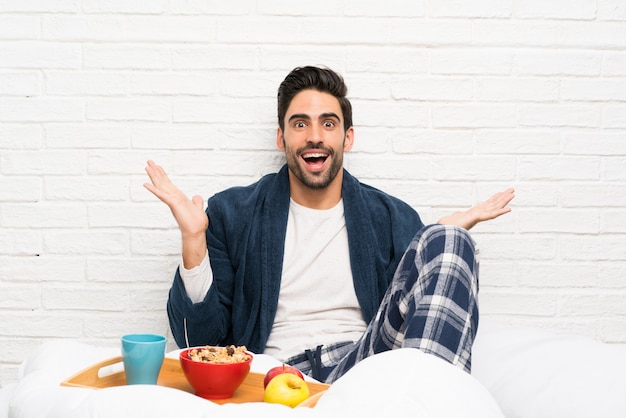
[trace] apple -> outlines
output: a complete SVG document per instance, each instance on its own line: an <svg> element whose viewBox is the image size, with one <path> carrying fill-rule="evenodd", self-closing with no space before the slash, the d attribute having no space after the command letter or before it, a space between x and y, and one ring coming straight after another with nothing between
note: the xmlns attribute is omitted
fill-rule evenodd
<svg viewBox="0 0 626 418"><path fill-rule="evenodd" d="M280 374L287 373L296 375L302 379L304 379L303 375L300 370L290 365L282 364L281 366L277 366L269 370L266 374L264 378L264 388L266 388L269 382L275 377Z"/></svg>
<svg viewBox="0 0 626 418"><path fill-rule="evenodd" d="M282 373L275 376L268 384L264 391L264 401L270 403L275 403L285 405L293 408L309 397L310 393L307 383L297 375L289 373Z"/></svg>

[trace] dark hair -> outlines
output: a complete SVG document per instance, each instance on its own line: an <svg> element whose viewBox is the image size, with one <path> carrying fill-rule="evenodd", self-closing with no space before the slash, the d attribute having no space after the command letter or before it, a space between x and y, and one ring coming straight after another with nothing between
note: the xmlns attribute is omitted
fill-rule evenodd
<svg viewBox="0 0 626 418"><path fill-rule="evenodd" d="M291 71L280 85L278 91L278 122L281 130L284 130L284 119L288 108L294 96L304 90L315 90L333 95L339 102L343 114L344 122L344 130L348 130L352 125L352 107L350 102L346 97L348 89L341 75L327 68L323 68L311 66L306 66L302 67L298 67Z"/></svg>

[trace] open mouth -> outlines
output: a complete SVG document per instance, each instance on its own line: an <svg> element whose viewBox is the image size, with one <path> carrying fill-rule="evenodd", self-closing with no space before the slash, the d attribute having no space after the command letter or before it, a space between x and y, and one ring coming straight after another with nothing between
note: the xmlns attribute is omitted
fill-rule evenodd
<svg viewBox="0 0 626 418"><path fill-rule="evenodd" d="M310 151L301 154L301 157L304 161L306 165L310 169L314 170L322 168L329 155L328 153L320 151Z"/></svg>

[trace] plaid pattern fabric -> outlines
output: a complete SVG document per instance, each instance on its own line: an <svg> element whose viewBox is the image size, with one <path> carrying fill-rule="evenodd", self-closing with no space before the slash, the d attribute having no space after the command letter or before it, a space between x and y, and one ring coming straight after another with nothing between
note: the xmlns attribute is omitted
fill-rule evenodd
<svg viewBox="0 0 626 418"><path fill-rule="evenodd" d="M359 341L353 344L349 342L307 351L287 361L319 380L331 383L340 377L361 360L371 355L396 348L413 347L442 358L468 372L471 370L471 349L478 325L478 309L477 305L478 283L474 244L468 232L461 228L443 225L430 225L419 231L410 244L395 273L393 280L382 301L378 312Z"/></svg>
<svg viewBox="0 0 626 418"><path fill-rule="evenodd" d="M286 363L298 368L301 372L310 376L322 382L326 381L329 375L335 368L339 362L349 354L355 345L354 341L346 341L326 346L319 346L314 350L309 350L288 359Z"/></svg>

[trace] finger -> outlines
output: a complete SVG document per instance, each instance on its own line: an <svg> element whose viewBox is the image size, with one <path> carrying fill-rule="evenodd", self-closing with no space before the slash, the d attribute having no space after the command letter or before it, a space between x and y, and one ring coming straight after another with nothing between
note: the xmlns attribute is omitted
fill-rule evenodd
<svg viewBox="0 0 626 418"><path fill-rule="evenodd" d="M170 188L172 184L167 175L162 167L158 166L146 167L147 173L151 181L156 187L165 188Z"/></svg>
<svg viewBox="0 0 626 418"><path fill-rule="evenodd" d="M494 212L496 215L497 216L511 212L513 210L509 207L502 207L504 208L499 208L499 209L494 211Z"/></svg>
<svg viewBox="0 0 626 418"><path fill-rule="evenodd" d="M167 176L167 174L164 168L163 167L159 165L155 165L155 169L159 174L159 175L163 176Z"/></svg>
<svg viewBox="0 0 626 418"><path fill-rule="evenodd" d="M498 193L497 193L490 198L487 202L490 202L496 205L501 207L505 206L515 197L513 193L513 188L510 188L506 190Z"/></svg>
<svg viewBox="0 0 626 418"><path fill-rule="evenodd" d="M509 188L503 192L503 196L505 196L510 199L514 198L515 196L515 191L513 188Z"/></svg>
<svg viewBox="0 0 626 418"><path fill-rule="evenodd" d="M145 168L146 172L150 175L151 172L153 175L166 176L166 173L162 166L158 165L153 161L152 160L148 160L147 164L149 164Z"/></svg>
<svg viewBox="0 0 626 418"><path fill-rule="evenodd" d="M204 201L201 196L197 195L195 195L192 197L192 201L195 206L202 209L204 204Z"/></svg>
<svg viewBox="0 0 626 418"><path fill-rule="evenodd" d="M502 208L495 210L490 211L486 213L484 213L484 217L480 221L491 220L497 218L507 213L511 212L511 208L507 207L503 208Z"/></svg>
<svg viewBox="0 0 626 418"><path fill-rule="evenodd" d="M145 188L161 200L162 200L163 195L158 188L157 188L151 183L147 183L147 182L143 184L144 188Z"/></svg>
<svg viewBox="0 0 626 418"><path fill-rule="evenodd" d="M154 161L150 160L147 161L147 166L145 167L145 171L148 173L155 171L155 170L157 166Z"/></svg>
<svg viewBox="0 0 626 418"><path fill-rule="evenodd" d="M502 205L505 206L512 201L515 196L512 189L510 189L510 192L508 191L503 194L500 198L500 202L502 202Z"/></svg>
<svg viewBox="0 0 626 418"><path fill-rule="evenodd" d="M153 182L156 177L157 173L157 168L156 164L152 161L148 161L148 165L145 168L145 170L148 175Z"/></svg>
<svg viewBox="0 0 626 418"><path fill-rule="evenodd" d="M507 208L503 208L494 215L492 219L494 219L510 212L511 212L511 208L505 207Z"/></svg>
<svg viewBox="0 0 626 418"><path fill-rule="evenodd" d="M153 167L147 166L145 167L145 171L149 178L152 183L156 182L155 181L155 176Z"/></svg>

